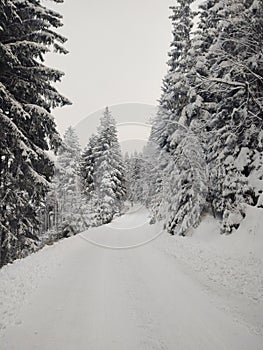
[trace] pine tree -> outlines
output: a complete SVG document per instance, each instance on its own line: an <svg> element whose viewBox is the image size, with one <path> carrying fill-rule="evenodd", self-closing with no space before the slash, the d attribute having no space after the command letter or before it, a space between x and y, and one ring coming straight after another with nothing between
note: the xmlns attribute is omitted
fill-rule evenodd
<svg viewBox="0 0 263 350"><path fill-rule="evenodd" d="M206 167L204 159L203 141L199 136L199 130L202 126L198 119L202 98L196 94L193 83L195 79L193 71L193 52L191 40L191 32L194 14L190 7L192 1L183 1L178 1L178 5L172 8L173 41L170 55L169 70L164 82L163 94L160 101L159 113L154 123L150 140L156 143L161 149L160 155L166 150L169 154L169 159L162 171L162 181L158 180L154 186L159 185L159 190L155 189L158 194L159 198L155 198L155 215L166 218L166 228L171 233L184 234L189 227L197 225L205 208L207 191L206 186Z"/></svg>
<svg viewBox="0 0 263 350"><path fill-rule="evenodd" d="M166 182L164 186L165 192L170 194L166 198L167 203L165 207L167 212L166 217L166 228L169 233L174 234L184 235L190 227L196 227L200 222L202 214L206 208L207 186L207 175L205 157L201 141L190 127L187 132L182 134L183 138L178 145L166 170L169 174L166 178Z"/></svg>
<svg viewBox="0 0 263 350"><path fill-rule="evenodd" d="M96 164L96 152L98 151L97 146L98 148L98 136L93 134L90 138L88 143L83 152L81 155L80 166L80 175L82 191L85 196L89 201L94 193L95 188L94 179L94 175Z"/></svg>
<svg viewBox="0 0 263 350"><path fill-rule="evenodd" d="M84 212L83 217L85 217L86 225L89 226L97 226L101 224L101 219L99 213L98 202L98 198L96 190L95 182L94 175L95 177L96 166L97 162L96 161L99 156L100 152L99 153L98 135L93 134L90 138L88 143L83 152L80 159L79 174L82 196L83 210Z"/></svg>
<svg viewBox="0 0 263 350"><path fill-rule="evenodd" d="M126 181L127 185L126 192L126 196L127 200L131 202L132 206L135 203L143 203L145 177L144 179L145 172L143 171L144 161L142 153L135 152L128 157L125 161L126 165Z"/></svg>
<svg viewBox="0 0 263 350"><path fill-rule="evenodd" d="M164 79L162 90L163 92L159 104L157 116L153 123L150 140L169 152L170 150L171 136L178 127L178 122L184 108L189 88L189 84L186 78L186 74L189 70L191 60L189 53L191 47L190 38L190 34L193 24L194 13L191 9L190 6L194 0L177 0L177 6L171 7L172 13L171 19L172 23L172 30L173 38L169 55L170 58L168 62L168 72Z"/></svg>
<svg viewBox="0 0 263 350"><path fill-rule="evenodd" d="M168 154L170 158L160 173L160 181L151 181L152 193L157 193L155 215L166 215L166 228L172 233L184 234L188 228L197 224L203 211L207 209L207 200L211 205L214 215L219 216L223 219L222 232L227 233L238 227L245 214L245 203L252 205L262 206L262 99L262 46L263 28L262 11L263 5L261 1L229 0L225 1L206 0L200 7L198 31L191 34L191 20L193 16L189 6L191 2L181 0L173 10L172 22L173 26L173 39L168 71L163 84L163 92L157 117L154 121L150 140L160 147L159 155Z"/></svg>
<svg viewBox="0 0 263 350"><path fill-rule="evenodd" d="M60 143L60 138L55 126L54 119L50 113L52 108L69 104L68 100L57 92L52 83L60 80L64 73L47 67L43 63L45 54L52 46L57 52L67 53L62 44L67 40L52 29L62 26L61 16L57 13L44 7L39 1L28 0L23 2L16 0L0 0L0 15L1 19L0 36L0 120L1 127L0 134L0 210L1 214L0 225L1 253L0 264L4 264L24 254L34 246L36 238L34 233L38 225L36 211L42 202L54 172L54 164L45 151L51 150L56 151Z"/></svg>
<svg viewBox="0 0 263 350"><path fill-rule="evenodd" d="M156 143L149 142L146 146L143 151L143 166L141 170L142 173L140 177L144 179L143 194L142 203L148 208L149 208L152 215L151 218L151 223L155 223L157 219L158 220L164 219L164 214L166 211L163 206L164 202L164 198L167 194L164 189L164 185L167 173L167 169L170 158L169 153L159 147Z"/></svg>
<svg viewBox="0 0 263 350"><path fill-rule="evenodd" d="M101 119L98 131L98 141L99 145L98 156L96 160L95 186L98 197L98 201L100 208L100 212L102 223L110 222L115 214L120 212L125 194L125 170L120 147L117 136L117 132L116 123L109 110L107 106Z"/></svg>
<svg viewBox="0 0 263 350"><path fill-rule="evenodd" d="M125 175L125 167L121 152L120 146L118 141L116 123L107 107L100 121L97 135L92 137L82 156L81 165L82 190L86 197L90 202L94 220L96 225L104 224L110 222L115 214L120 214L126 194Z"/></svg>
<svg viewBox="0 0 263 350"><path fill-rule="evenodd" d="M205 102L215 101L207 116L208 161L210 168L210 194L214 212L220 215L223 219L222 232L229 233L238 226L245 215L244 204L256 205L259 197L259 191L250 180L255 174L254 160L263 151L259 141L262 124L262 54L262 30L263 26L262 15L262 2L241 0L237 1L229 0L227 1L212 2L211 6L201 13L203 42L209 43L206 53L197 73L201 85L203 98ZM247 152L246 162L241 168L238 160ZM213 19L213 37L211 37L211 22L208 18Z"/></svg>
<svg viewBox="0 0 263 350"><path fill-rule="evenodd" d="M81 213L81 206L82 202L81 199L80 182L78 174L78 170L79 166L81 149L80 148L78 137L74 129L70 126L66 131L63 138L63 142L59 150L56 165L56 174L54 180L56 194L59 207L59 215L61 216L62 224L62 229L70 225L72 229L72 232L77 233L81 218L79 216Z"/></svg>

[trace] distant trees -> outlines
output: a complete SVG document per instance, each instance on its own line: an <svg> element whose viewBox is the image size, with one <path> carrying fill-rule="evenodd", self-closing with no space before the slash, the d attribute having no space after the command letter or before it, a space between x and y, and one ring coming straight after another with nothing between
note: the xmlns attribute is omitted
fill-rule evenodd
<svg viewBox="0 0 263 350"><path fill-rule="evenodd" d="M195 14L191 11L191 0L179 0L177 6L172 7L173 38L168 65L168 73L164 79L158 114L153 123L150 141L155 144L155 158L160 160L155 165L157 177L151 184L150 192L157 194L154 201L148 204L155 217L164 218L166 227L170 233L185 234L188 228L197 225L203 212L209 210L222 219L222 232L227 233L238 227L245 214L245 204L260 206L263 189L262 174L263 74L262 30L263 26L262 14L263 2L238 0L217 1L209 0L200 5L198 28L193 32L193 19Z"/></svg>
<svg viewBox="0 0 263 350"><path fill-rule="evenodd" d="M56 197L58 205L58 212L60 220L60 228L59 226L60 235L63 235L63 231L70 229L72 234L79 232L85 228L83 213L83 203L81 194L79 173L79 165L81 153L81 149L78 137L73 127L70 126L65 132L62 144L59 149L56 164L55 176L53 182L53 192Z"/></svg>
<svg viewBox="0 0 263 350"><path fill-rule="evenodd" d="M34 247L37 238L35 233L38 226L37 209L40 207L54 172L54 164L45 151L51 150L56 151L61 142L51 112L52 108L69 104L69 100L58 93L52 83L61 80L63 73L55 69L49 68L44 65L44 55L52 46L55 51L66 53L62 45L67 40L54 30L62 25L61 16L57 13L45 7L38 1L27 0L22 2L17 0L8 1L0 0L0 142L0 266L24 255Z"/></svg>
<svg viewBox="0 0 263 350"><path fill-rule="evenodd" d="M90 202L92 207L91 212L96 213L94 219L97 225L107 223L112 220L114 215L120 213L126 193L125 176L125 169L120 147L117 137L116 123L107 107L100 121L100 125L96 136L92 136L81 157L81 163L80 172L83 192Z"/></svg>
<svg viewBox="0 0 263 350"><path fill-rule="evenodd" d="M144 195L144 184L148 182L146 182L144 177L145 175L143 170L145 165L145 161L142 154L135 151L132 155L126 154L125 157L126 179L127 184L126 187L127 194L126 192L126 198L132 205L135 203L142 202Z"/></svg>
<svg viewBox="0 0 263 350"><path fill-rule="evenodd" d="M94 179L96 163L96 158L98 150L97 148L98 146L98 136L93 134L90 138L88 143L85 148L81 156L80 163L80 168L79 168L81 180L82 187L82 191L85 196L88 200L90 200L94 193L95 189L95 179Z"/></svg>
<svg viewBox="0 0 263 350"><path fill-rule="evenodd" d="M98 134L91 136L86 147L82 153L80 147L78 137L74 129L70 126L66 131L59 149L56 161L56 169L51 188L46 198L45 209L42 213L42 221L46 226L44 231L49 231L44 235L44 239L49 243L70 235L73 235L85 230L91 226L98 226L110 222L116 214L120 214L126 195L126 168L120 151L120 147L117 138L117 132L114 120L107 107L101 119L101 123L98 129ZM47 216L47 219L43 219L43 214Z"/></svg>

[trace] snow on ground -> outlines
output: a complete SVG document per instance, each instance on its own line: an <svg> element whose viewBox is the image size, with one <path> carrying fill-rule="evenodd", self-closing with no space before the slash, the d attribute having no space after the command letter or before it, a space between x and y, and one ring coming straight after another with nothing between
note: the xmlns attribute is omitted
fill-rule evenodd
<svg viewBox="0 0 263 350"><path fill-rule="evenodd" d="M149 226L149 214L147 210L140 206L134 206L125 215L118 218L110 223L93 229L88 231L83 235L81 235L82 238L95 245L107 248L116 249L126 249L135 248L146 244L158 238L163 233L162 224L161 222L153 227Z"/></svg>
<svg viewBox="0 0 263 350"><path fill-rule="evenodd" d="M47 281L52 275L53 267L60 265L63 254L63 242L58 242L52 246L43 248L40 252L33 254L22 260L18 260L13 263L3 267L0 271L0 337L5 329L11 324L20 324L21 320L17 318L18 313L22 306L27 303L30 298L39 287L39 285L44 277ZM1 345L0 348L2 350Z"/></svg>
<svg viewBox="0 0 263 350"><path fill-rule="evenodd" d="M206 216L197 229L191 231L187 237L170 236L166 235L158 243L160 244L159 248L178 259L189 270L187 271L200 281L215 294L222 298L221 306L224 310L235 314L238 319L248 325L252 331L263 334L263 230L262 226L263 216L263 210L258 208L247 206L247 210L246 217L239 229L230 235L220 235L220 231L219 222L210 216Z"/></svg>
<svg viewBox="0 0 263 350"><path fill-rule="evenodd" d="M87 349L92 350L189 350L226 350L244 349L261 350L263 342L262 273L262 234L258 225L262 219L260 212L249 206L247 217L241 228L231 236L220 236L217 224L213 218L207 216L196 231L192 232L192 237L172 237L162 232L160 225L149 225L147 210L138 208L109 224L59 242L25 259L3 268L0 272L0 350L44 349L51 350Z"/></svg>

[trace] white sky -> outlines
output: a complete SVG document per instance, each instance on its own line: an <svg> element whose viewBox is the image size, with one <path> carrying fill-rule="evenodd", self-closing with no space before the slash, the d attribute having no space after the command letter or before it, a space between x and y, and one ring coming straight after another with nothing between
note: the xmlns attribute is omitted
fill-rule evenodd
<svg viewBox="0 0 263 350"><path fill-rule="evenodd" d="M169 6L173 4L174 0L65 0L65 4L53 5L50 1L46 1L47 6L51 6L60 12L64 17L64 25L60 31L69 39L65 47L71 52L67 55L48 55L47 64L63 71L67 74L58 86L59 91L72 100L73 106L55 110L54 114L60 131L63 132L67 126L76 124L91 113L105 106L128 102L143 103L154 105L160 96L160 90L162 79L166 71L167 54L171 39L171 27L169 17L170 13Z"/></svg>
<svg viewBox="0 0 263 350"><path fill-rule="evenodd" d="M56 109L53 113L56 119L59 131L63 132L70 125L75 125L91 113L107 106L130 102L156 105L161 93L161 83L167 69L166 63L168 59L168 53L171 39L170 6L175 4L176 0L65 0L64 4L55 4L47 0L45 2L48 7L52 7L64 16L63 25L60 32L69 39L65 47L71 52L67 55L48 55L46 63L63 71L66 75L58 86L58 90L73 102L73 106Z"/></svg>

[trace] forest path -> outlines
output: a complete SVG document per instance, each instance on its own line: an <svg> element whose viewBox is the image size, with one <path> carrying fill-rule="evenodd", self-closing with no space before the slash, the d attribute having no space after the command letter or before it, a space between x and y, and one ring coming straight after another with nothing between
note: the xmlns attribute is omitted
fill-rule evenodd
<svg viewBox="0 0 263 350"><path fill-rule="evenodd" d="M228 313L217 307L214 296L196 279L192 276L178 259L159 248L158 241L164 239L159 226L148 224L147 213L143 208L115 220L111 224L90 230L83 234L62 241L30 257L5 268L3 274L20 287L15 300L19 300L19 307L10 304L1 317L3 321L8 319L8 314L11 321L2 327L0 346L1 350L125 350L239 350L246 349L258 350L262 349L263 337L249 332L245 326ZM132 249L109 249L110 245L117 248L140 244L156 236L156 240ZM12 287L7 280L3 279L7 289ZM108 246L104 248L99 245Z"/></svg>

